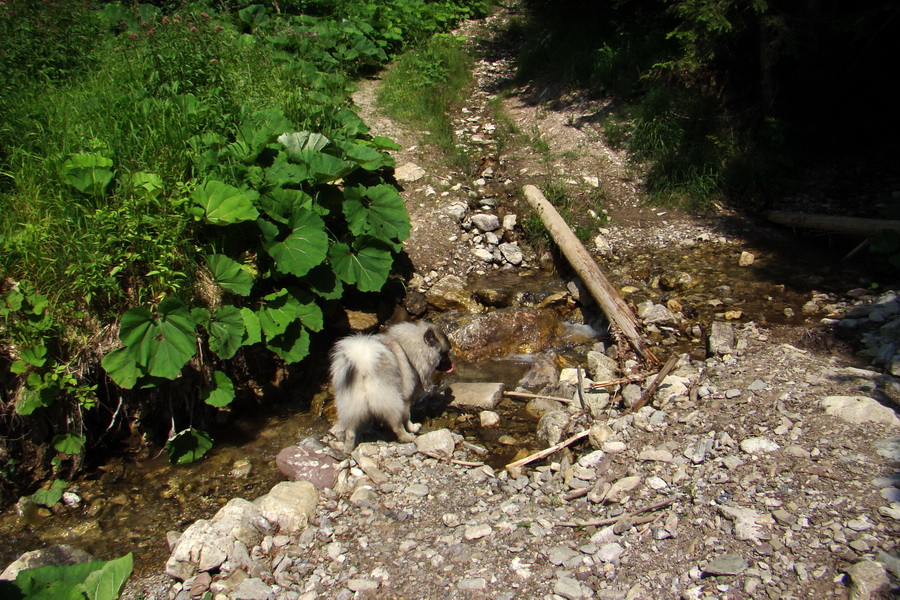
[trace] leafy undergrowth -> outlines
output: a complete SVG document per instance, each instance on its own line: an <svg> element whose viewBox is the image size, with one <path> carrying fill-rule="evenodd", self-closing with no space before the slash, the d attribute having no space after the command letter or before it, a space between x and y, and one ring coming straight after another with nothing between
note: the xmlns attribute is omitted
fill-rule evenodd
<svg viewBox="0 0 900 600"><path fill-rule="evenodd" d="M245 380L258 363L289 365L303 361L342 303L379 293L392 279L410 221L391 179L393 141L373 136L348 104L354 78L383 66L390 58L485 10L481 2L416 0L288 3L277 12L268 6L184 4L167 10L154 5L82 4L10 0L0 14L0 67L19 76L0 83L0 377L3 392L0 498L9 498L33 477L72 475L96 449L110 445L141 414L169 431L142 431L150 440L162 433L174 463L200 458L213 443L203 425L237 398L251 398Z"/></svg>

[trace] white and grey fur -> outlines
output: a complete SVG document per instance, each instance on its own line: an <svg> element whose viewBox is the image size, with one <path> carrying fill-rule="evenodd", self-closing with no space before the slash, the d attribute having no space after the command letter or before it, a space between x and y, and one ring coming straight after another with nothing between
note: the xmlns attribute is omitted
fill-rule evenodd
<svg viewBox="0 0 900 600"><path fill-rule="evenodd" d="M450 356L450 341L440 328L428 322L414 323L402 323L391 326L381 335L357 334L339 340L332 350L330 371L338 415L337 430L344 430L344 452L349 452L355 447L359 429L372 419L385 422L401 442L412 442L421 426L410 421L410 405L428 388L436 370L448 372L454 368Z"/></svg>

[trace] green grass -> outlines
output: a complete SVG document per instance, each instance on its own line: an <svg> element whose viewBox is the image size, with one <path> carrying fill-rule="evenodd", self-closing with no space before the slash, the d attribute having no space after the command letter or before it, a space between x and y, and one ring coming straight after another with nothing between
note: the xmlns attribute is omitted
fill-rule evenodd
<svg viewBox="0 0 900 600"><path fill-rule="evenodd" d="M459 168L468 168L468 157L458 148L451 117L455 110L463 104L471 83L471 72L474 60L464 41L449 35L437 35L420 48L405 53L388 68L384 76L378 99L379 103L391 116L399 121L430 132L426 141L438 147L453 165Z"/></svg>

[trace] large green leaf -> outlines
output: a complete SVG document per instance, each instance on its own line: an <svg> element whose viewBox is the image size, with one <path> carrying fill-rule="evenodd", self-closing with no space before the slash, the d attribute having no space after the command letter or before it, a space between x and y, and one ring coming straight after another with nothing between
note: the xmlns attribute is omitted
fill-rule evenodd
<svg viewBox="0 0 900 600"><path fill-rule="evenodd" d="M230 305L224 305L219 308L211 318L208 327L210 338L209 343L210 349L223 359L231 359L242 345L246 330L240 308Z"/></svg>
<svg viewBox="0 0 900 600"><path fill-rule="evenodd" d="M256 219L259 214L253 203L259 198L257 192L250 190L243 190L222 182L214 180L210 180L195 189L192 195L193 201L203 208L207 222L216 225L226 225Z"/></svg>
<svg viewBox="0 0 900 600"><path fill-rule="evenodd" d="M291 216L296 208L305 208L313 210L324 216L328 211L315 203L310 195L300 190L283 188L277 188L260 198L260 206L267 216L283 224L287 224Z"/></svg>
<svg viewBox="0 0 900 600"><path fill-rule="evenodd" d="M345 190L343 209L352 233L358 236L366 234L387 243L404 241L408 238L410 230L410 222L403 200L393 186L384 184L367 188L358 186Z"/></svg>
<svg viewBox="0 0 900 600"><path fill-rule="evenodd" d="M295 306L296 313L302 324L308 330L316 332L321 331L324 325L324 320L322 311L311 293L295 288L289 289L291 301Z"/></svg>
<svg viewBox="0 0 900 600"><path fill-rule="evenodd" d="M286 289L277 292L263 298L265 303L257 313L261 329L267 338L273 338L283 333L291 323L298 318L297 306L293 302Z"/></svg>
<svg viewBox="0 0 900 600"><path fill-rule="evenodd" d="M249 346L260 342L262 338L260 319L258 314L252 310L246 307L241 309L241 315L245 329L245 335L242 341L242 345Z"/></svg>
<svg viewBox="0 0 900 600"><path fill-rule="evenodd" d="M213 447L213 440L206 432L192 428L188 428L176 434L166 442L165 448L169 455L171 462L175 464L185 464L196 461L208 452Z"/></svg>
<svg viewBox="0 0 900 600"><path fill-rule="evenodd" d="M313 293L326 300L333 300L340 299L343 295L343 286L341 281L335 274L330 265L326 263L318 266L309 272L305 278L305 283L309 286Z"/></svg>
<svg viewBox="0 0 900 600"><path fill-rule="evenodd" d="M324 135L307 131L299 131L301 132L285 133L278 137L278 141L286 148L292 157L302 157L302 152L307 150L318 151L322 149L329 144L329 139Z"/></svg>
<svg viewBox="0 0 900 600"><path fill-rule="evenodd" d="M277 187L292 186L298 186L307 183L312 177L309 166L305 163L290 162L286 153L281 153L276 158L272 166L266 169L265 176L267 182Z"/></svg>
<svg viewBox="0 0 900 600"><path fill-rule="evenodd" d="M277 337L267 341L267 347L273 352L284 360L289 364L298 362L302 360L309 354L310 338L308 331L297 322L291 325L284 333Z"/></svg>
<svg viewBox="0 0 900 600"><path fill-rule="evenodd" d="M104 369L113 381L120 387L126 389L132 389L135 385L140 377L147 375L147 369L138 364L131 349L127 347L121 347L113 350L103 357L101 364Z"/></svg>
<svg viewBox="0 0 900 600"><path fill-rule="evenodd" d="M253 277L244 269L240 263L222 254L213 254L206 257L207 261L216 283L225 290L231 292L244 296L249 295L253 285L254 281Z"/></svg>
<svg viewBox="0 0 900 600"><path fill-rule="evenodd" d="M17 575L15 584L27 600L102 600L114 600L120 596L123 587L133 570L133 559L130 553L122 557L109 561L94 561L70 565L54 565L22 570Z"/></svg>
<svg viewBox="0 0 900 600"><path fill-rule="evenodd" d="M114 177L114 171L110 168L114 165L112 159L96 154L72 154L61 165L60 172L63 180L83 193L94 195L100 195L104 193Z"/></svg>
<svg viewBox="0 0 900 600"><path fill-rule="evenodd" d="M183 367L196 352L196 325L192 314L181 301L173 298L166 298L158 305L156 318L147 308L141 307L130 308L123 317L120 332L120 340L128 347L128 353L135 361L139 368L145 369L152 376L173 379L177 377ZM111 361L113 368L126 366L120 355ZM123 371L123 379L127 381L131 378Z"/></svg>
<svg viewBox="0 0 900 600"><path fill-rule="evenodd" d="M277 267L280 271L298 276L303 276L312 268L322 263L327 254L328 240L324 222L318 214L303 208L295 208L289 223L290 232L281 241L273 240L264 245L265 250L275 259Z"/></svg>
<svg viewBox="0 0 900 600"><path fill-rule="evenodd" d="M345 160L355 162L365 169L370 171L387 166L393 167L395 163L394 159L384 152L381 152L373 146L350 142L336 142L335 145L342 153Z"/></svg>
<svg viewBox="0 0 900 600"><path fill-rule="evenodd" d="M389 276L393 260L389 251L373 246L367 246L355 251L345 244L336 243L329 250L329 258L338 277L345 282L354 285L361 291L380 291Z"/></svg>
<svg viewBox="0 0 900 600"><path fill-rule="evenodd" d="M306 151L304 159L309 169L311 175L317 184L335 181L344 177L357 169L357 165L323 152L316 152Z"/></svg>
<svg viewBox="0 0 900 600"><path fill-rule="evenodd" d="M214 386L210 389L205 391L203 400L207 404L219 408L224 407L231 403L235 396L234 385L231 379L223 371L215 371L213 375L213 382Z"/></svg>
<svg viewBox="0 0 900 600"><path fill-rule="evenodd" d="M119 558L101 563L100 567L89 574L84 582L84 587L90 600L116 600L120 595L125 584L133 571L133 555L129 553Z"/></svg>

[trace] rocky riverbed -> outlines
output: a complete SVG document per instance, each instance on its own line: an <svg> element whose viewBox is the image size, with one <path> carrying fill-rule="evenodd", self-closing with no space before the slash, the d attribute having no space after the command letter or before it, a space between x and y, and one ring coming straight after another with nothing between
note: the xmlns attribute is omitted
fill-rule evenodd
<svg viewBox="0 0 900 600"><path fill-rule="evenodd" d="M574 403L537 400L549 443L586 430L588 435L544 460L506 471L480 465L479 447L444 429L425 434L414 445L382 442L364 444L342 461L336 451L308 442L302 445L329 458L333 479L318 492L314 510L306 503L304 525L280 527L250 511L241 527L230 521L216 535L169 562L169 572L185 579L170 584L167 597L200 597L207 588L218 598L408 598L427 597L554 598L876 598L900 573L896 546L900 524L900 423L892 407L877 400L896 395L897 380L875 371L846 366L774 338L772 333L749 322L723 334L717 353L702 362L685 355L657 391L651 405L625 417L623 404L611 403L601 419ZM211 573L196 571L206 556L202 544L232 549L245 543L232 553L220 553ZM565 387L552 382L555 394ZM251 531L244 539L234 531Z"/></svg>

